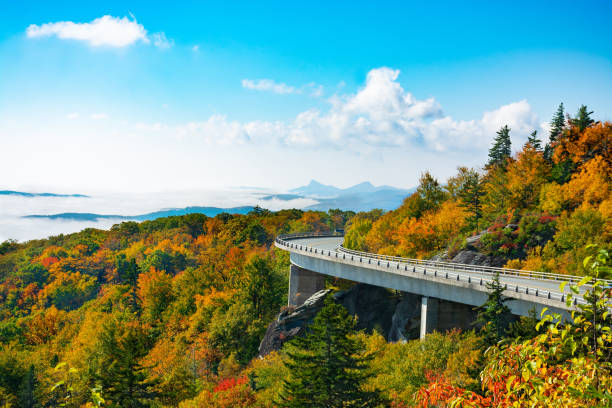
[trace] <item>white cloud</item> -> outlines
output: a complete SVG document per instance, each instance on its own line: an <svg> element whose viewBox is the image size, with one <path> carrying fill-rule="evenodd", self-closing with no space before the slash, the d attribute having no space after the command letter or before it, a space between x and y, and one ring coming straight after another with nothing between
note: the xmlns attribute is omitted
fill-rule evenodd
<svg viewBox="0 0 612 408"><path fill-rule="evenodd" d="M150 36L152 41L155 46L162 49L166 49L172 47L174 44L174 40L168 40L164 32L157 32L159 33L154 33Z"/></svg>
<svg viewBox="0 0 612 408"><path fill-rule="evenodd" d="M252 80L248 79L242 79L242 86L247 89L253 90L264 91L268 91L279 94L290 94L299 92L295 87L289 86L284 83L278 83L273 80L269 79Z"/></svg>
<svg viewBox="0 0 612 408"><path fill-rule="evenodd" d="M497 130L507 124L511 129L511 138L515 147L522 145L528 134L534 130L540 130L541 128L536 116L532 111L530 106L525 99L502 106L496 110L485 112L479 120L457 121L448 116L434 120L421 130L426 143L438 150L451 150L459 148L469 149L471 147L475 149L484 149L489 146Z"/></svg>
<svg viewBox="0 0 612 408"><path fill-rule="evenodd" d="M229 121L224 115L214 115L204 122L193 122L176 127L167 127L168 134L177 134L182 137L201 137L208 143L221 145L255 143L298 147L335 148L360 152L380 147L399 148L419 147L431 151L486 151L499 128L507 124L511 129L514 146L520 146L530 132L541 127L527 100L514 102L483 113L481 118L470 120L457 120L443 113L441 106L434 98L418 99L409 92L405 91L398 81L399 71L384 67L371 70L367 76L365 85L354 94L329 97L330 108L326 113L316 109L310 109L300 113L292 121L261 121L243 122ZM316 91L312 83L299 89L269 80L243 80L243 86L249 89L264 90L279 93L297 93L309 87Z"/></svg>
<svg viewBox="0 0 612 408"><path fill-rule="evenodd" d="M299 87L290 86L284 83L279 83L271 79L261 79L255 80L247 79L243 79L242 84L243 88L252 90L272 92L278 94L307 94L312 97L318 98L323 95L323 86L312 82Z"/></svg>
<svg viewBox="0 0 612 408"><path fill-rule="evenodd" d="M225 115L212 115L207 121L201 122L191 122L179 126L174 129L178 137L191 137L195 136L201 138L209 144L228 145L239 144L243 144L249 141L250 137L244 125L236 121L228 121Z"/></svg>
<svg viewBox="0 0 612 408"><path fill-rule="evenodd" d="M90 119L97 120L107 119L108 117L109 116L105 113L94 113L90 115Z"/></svg>
<svg viewBox="0 0 612 408"><path fill-rule="evenodd" d="M192 47L192 51L195 52L199 52L199 47L200 49L199 45L195 45Z"/></svg>
<svg viewBox="0 0 612 408"><path fill-rule="evenodd" d="M550 122L542 122L543 123L540 123L541 132L539 129L538 134L538 135L541 140L544 135L548 138L551 130L551 126Z"/></svg>
<svg viewBox="0 0 612 408"><path fill-rule="evenodd" d="M78 112L73 112L68 114L67 113L66 118L71 120L73 119L77 119L80 116Z"/></svg>
<svg viewBox="0 0 612 408"><path fill-rule="evenodd" d="M161 48L169 48L174 42L167 39L163 32L148 35L146 29L134 19L126 17L121 18L106 15L87 23L77 23L70 21L63 21L43 24L41 25L32 24L26 30L26 34L28 38L32 38L56 36L57 38L74 40L87 42L91 46L125 47L138 42L148 43L152 40L154 45Z"/></svg>
<svg viewBox="0 0 612 408"><path fill-rule="evenodd" d="M311 90L309 94L309 95L313 97L318 98L323 96L323 86L319 84L311 83L307 85Z"/></svg>

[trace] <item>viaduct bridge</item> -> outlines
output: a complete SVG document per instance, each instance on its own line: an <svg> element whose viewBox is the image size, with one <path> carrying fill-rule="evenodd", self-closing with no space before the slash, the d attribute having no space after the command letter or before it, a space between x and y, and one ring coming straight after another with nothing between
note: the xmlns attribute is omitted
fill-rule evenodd
<svg viewBox="0 0 612 408"><path fill-rule="evenodd" d="M325 275L410 293L421 296L420 331L421 338L432 331L453 327L468 327L474 316L473 308L486 302L488 294L487 284L498 272L506 296L511 299L507 304L513 314L526 317L533 307L539 315L543 308L567 317L574 306L585 302L581 295L575 296L571 305L567 306L568 287L561 291L561 282L576 283L582 278L573 276L472 265L394 257L350 250L342 247L343 237L336 234L292 234L276 237L275 244L278 248L289 251L291 263L289 289L289 304L299 306L311 295L324 288Z"/></svg>

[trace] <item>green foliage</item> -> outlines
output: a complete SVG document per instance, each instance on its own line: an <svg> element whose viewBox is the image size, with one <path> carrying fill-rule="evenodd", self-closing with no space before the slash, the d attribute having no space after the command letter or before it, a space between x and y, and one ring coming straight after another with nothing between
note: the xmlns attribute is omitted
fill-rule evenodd
<svg viewBox="0 0 612 408"><path fill-rule="evenodd" d="M510 158L511 154L511 149L510 128L506 125L496 131L497 135L494 140L493 145L489 151L489 160L487 164L488 167L491 167L499 165L505 165L506 161Z"/></svg>
<svg viewBox="0 0 612 408"><path fill-rule="evenodd" d="M279 397L279 395L282 390L283 382L289 375L289 371L283 362L283 355L278 352L272 352L264 357L253 360L250 366L247 370L247 374L253 384L252 387L256 392L257 406L269 408L277 406L275 402Z"/></svg>
<svg viewBox="0 0 612 408"><path fill-rule="evenodd" d="M574 163L570 160L565 160L554 164L551 170L550 179L558 184L563 184L567 183L570 179L576 167Z"/></svg>
<svg viewBox="0 0 612 408"><path fill-rule="evenodd" d="M186 265L185 258L181 253L171 254L158 249L148 256L140 267L141 271L147 271L152 267L158 270L162 270L172 274L184 269Z"/></svg>
<svg viewBox="0 0 612 408"><path fill-rule="evenodd" d="M416 193L420 200L418 211L421 213L425 211L437 209L446 198L446 194L437 179L433 177L429 171L422 174L419 180L419 185L417 188ZM421 215L419 214L415 216Z"/></svg>
<svg viewBox="0 0 612 408"><path fill-rule="evenodd" d="M135 259L133 258L127 260L125 253L118 253L115 258L115 264L118 278L119 282L125 282L135 287L140 271Z"/></svg>
<svg viewBox="0 0 612 408"><path fill-rule="evenodd" d="M484 193L481 202L483 209L483 215L480 224L486 225L486 223L491 222L503 215L508 211L510 196L508 188L508 175L503 166L492 166L484 177L483 184Z"/></svg>
<svg viewBox="0 0 612 408"><path fill-rule="evenodd" d="M539 214L526 214L521 217L518 226L518 233L516 239L517 246L522 249L523 252L518 257L524 257L529 249L539 246L543 246L553 238L556 226L556 218L544 213Z"/></svg>
<svg viewBox="0 0 612 408"><path fill-rule="evenodd" d="M542 141L537 136L537 130L534 130L528 137L527 143L534 147L536 150L540 150Z"/></svg>
<svg viewBox="0 0 612 408"><path fill-rule="evenodd" d="M47 280L49 275L47 269L42 265L38 263L30 263L21 267L18 273L18 277L20 278L24 286L31 283L36 283L42 285Z"/></svg>
<svg viewBox="0 0 612 408"><path fill-rule="evenodd" d="M97 345L97 350L93 364L94 378L104 392L105 399L110 407L149 407L157 396L153 387L155 382L148 378L148 368L142 365L141 359L146 356L152 344L152 340L146 329L137 323L121 317L108 319L102 326Z"/></svg>
<svg viewBox="0 0 612 408"><path fill-rule="evenodd" d="M506 338L513 341L519 340L523 340L535 338L539 332L537 328L539 320L537 317L537 314L534 308L529 310L529 316L521 316L518 320L511 322L505 334Z"/></svg>
<svg viewBox="0 0 612 408"><path fill-rule="evenodd" d="M481 332L483 346L487 347L498 343L504 336L511 322L511 315L510 310L505 303L510 300L503 295L504 288L499 279L498 273L493 276L492 281L487 283L487 288L489 292L487 301L480 307L477 318L476 323L481 325L480 334Z"/></svg>
<svg viewBox="0 0 612 408"><path fill-rule="evenodd" d="M28 406L27 402L32 394L24 395L23 393L29 386L30 377L27 365L27 356L22 352L10 346L4 346L0 348L0 387L4 392L4 400L18 402L20 406Z"/></svg>
<svg viewBox="0 0 612 408"><path fill-rule="evenodd" d="M486 234L482 236L481 241L482 246L490 255L512 258L524 259L530 250L539 246L542 247L552 239L555 233L556 223L556 218L545 213L525 213L518 221L518 225L506 225L505 222L497 222L489 227Z"/></svg>
<svg viewBox="0 0 612 408"><path fill-rule="evenodd" d="M609 339L612 320L610 313L610 307L612 307L612 288L605 284L600 280L612 276L612 260L607 250L594 245L588 245L586 251L591 254L584 258L583 265L588 274L592 279L585 278L581 283L591 283L590 287L583 296L587 303L578 305L578 312L573 316L577 331L583 336L579 347L587 348L590 353L607 368L606 373L612 375L612 339Z"/></svg>
<svg viewBox="0 0 612 408"><path fill-rule="evenodd" d="M281 274L274 267L272 260L267 257L263 257L256 255L244 266L244 272L239 282L240 298L251 306L257 318L266 320L272 318L278 311L283 302L284 295L286 284Z"/></svg>
<svg viewBox="0 0 612 408"><path fill-rule="evenodd" d="M549 135L549 142L545 145L544 156L548 161L551 161L554 153L554 144L559 138L565 126L565 117L564 106L561 102L551 122L551 127Z"/></svg>
<svg viewBox="0 0 612 408"><path fill-rule="evenodd" d="M68 275L65 279L57 280L55 285L51 286L47 296L48 305L52 305L59 309L66 310L73 310L78 308L93 297L98 289L98 285L95 278L77 273Z"/></svg>
<svg viewBox="0 0 612 408"><path fill-rule="evenodd" d="M291 341L285 349L288 358L284 363L289 371L289 378L285 380L279 405L287 407L352 407L379 406L382 402L375 391L365 391L363 387L370 375L366 371L367 360L362 356L363 346L355 335L355 321L348 313L344 307L335 303L331 297L327 297L324 306L314 320L305 337L299 337Z"/></svg>
<svg viewBox="0 0 612 408"><path fill-rule="evenodd" d="M8 239L10 240L6 240L1 243L0 244L0 255L4 255L19 248L19 244L16 240L12 240Z"/></svg>
<svg viewBox="0 0 612 408"><path fill-rule="evenodd" d="M576 117L571 119L572 125L576 126L582 131L596 122L591 118L593 111L588 111L587 105L581 105L576 115Z"/></svg>
<svg viewBox="0 0 612 408"><path fill-rule="evenodd" d="M365 238L368 233L372 227L372 220L365 218L363 218L358 214L352 221L351 225L348 231L346 232L343 244L346 248L355 249L353 250L365 251L367 247L366 246Z"/></svg>
<svg viewBox="0 0 612 408"><path fill-rule="evenodd" d="M235 303L226 310L218 309L215 312L209 325L209 341L211 345L217 349L224 355L228 356L232 353L236 354L240 363L245 366L256 354L262 337L265 332L265 326L267 322L258 319L255 311L251 305L242 303Z"/></svg>
<svg viewBox="0 0 612 408"><path fill-rule="evenodd" d="M367 349L375 352L369 365L373 375L368 382L368 388L380 389L384 396L396 402L395 406L415 406L415 392L428 382L428 375L432 373L440 374L444 373L462 386L470 386L478 382L468 372L473 371L480 358L481 353L477 336L473 332L461 333L457 330L445 333L436 332L429 334L422 340L413 340L405 342L387 343L382 336L376 333L369 336L364 336L364 341L367 345Z"/></svg>
<svg viewBox="0 0 612 408"><path fill-rule="evenodd" d="M599 212L589 209L585 209L576 211L570 215L565 215L559 218L557 231L554 236L555 241L555 246L559 252L579 249L591 243L597 243L603 232L605 221Z"/></svg>
<svg viewBox="0 0 612 408"><path fill-rule="evenodd" d="M481 201L484 194L481 176L475 169L468 169L464 167L459 169L459 174L456 187L454 190L455 194L460 200L460 205L466 209L470 214L467 220L470 228L476 227L478 222L482 216L482 205Z"/></svg>
<svg viewBox="0 0 612 408"><path fill-rule="evenodd" d="M13 343L22 339L23 333L23 328L17 323L18 321L15 317L8 319L6 319L0 322L0 344L9 344Z"/></svg>

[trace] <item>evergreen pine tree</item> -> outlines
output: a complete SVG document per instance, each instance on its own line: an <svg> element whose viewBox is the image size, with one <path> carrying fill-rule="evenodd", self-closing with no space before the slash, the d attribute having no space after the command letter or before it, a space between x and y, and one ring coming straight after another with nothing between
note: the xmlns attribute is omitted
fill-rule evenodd
<svg viewBox="0 0 612 408"><path fill-rule="evenodd" d="M506 161L511 155L511 142L509 133L511 129L506 125L498 131L495 139L493 145L489 151L489 162L487 163L487 167L491 167L497 165L504 165Z"/></svg>
<svg viewBox="0 0 612 408"><path fill-rule="evenodd" d="M565 119L564 106L561 102L551 122L551 127L549 137L549 142L545 145L544 156L547 160L551 161L554 151L554 144L558 139L562 132L565 126Z"/></svg>
<svg viewBox="0 0 612 408"><path fill-rule="evenodd" d="M140 363L141 359L146 356L150 347L150 340L147 332L135 322L127 322L112 318L103 325L98 342L98 348L97 371L94 377L97 383L101 386L104 397L110 404L109 406L137 408L135 407L149 407L157 395L153 390L154 382L147 378L147 368Z"/></svg>
<svg viewBox="0 0 612 408"><path fill-rule="evenodd" d="M591 126L595 121L589 116L594 112L592 111L589 112L586 105L581 105L577 113L576 117L572 119L572 124L579 127L580 130L582 131Z"/></svg>
<svg viewBox="0 0 612 408"><path fill-rule="evenodd" d="M464 180L458 192L458 196L460 199L460 205L468 210L471 214L467 219L468 223L473 227L476 227L478 221L482 216L482 206L481 199L484 194L481 177L476 170L470 169L465 174Z"/></svg>
<svg viewBox="0 0 612 408"><path fill-rule="evenodd" d="M20 393L21 406L25 408L32 408L38 405L35 394L37 385L37 381L34 369L34 365L30 364L28 371L23 379L21 386Z"/></svg>
<svg viewBox="0 0 612 408"><path fill-rule="evenodd" d="M363 385L369 376L366 372L367 359L358 355L363 352L363 347L357 339L352 336L355 332L355 321L343 306L337 304L328 296L322 309L311 324L305 337L297 337L288 344L286 350L288 358L285 364L290 373L289 378L284 381L279 404L284 407L373 407L382 404L377 392L363 391Z"/></svg>
<svg viewBox="0 0 612 408"><path fill-rule="evenodd" d="M483 346L487 347L496 344L501 340L508 329L512 316L509 308L505 303L509 299L503 295L504 288L499 279L499 273L495 273L492 282L487 283L487 288L489 291L488 300L479 308L476 323L482 325L481 330Z"/></svg>
<svg viewBox="0 0 612 408"><path fill-rule="evenodd" d="M534 130L528 137L527 143L532 145L535 148L533 149L540 150L541 148L541 142L542 142L537 136L537 130Z"/></svg>

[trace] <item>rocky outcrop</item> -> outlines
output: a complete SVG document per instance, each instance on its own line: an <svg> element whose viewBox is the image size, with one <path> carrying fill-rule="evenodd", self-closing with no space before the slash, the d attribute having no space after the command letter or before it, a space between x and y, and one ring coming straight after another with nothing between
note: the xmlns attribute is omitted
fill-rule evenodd
<svg viewBox="0 0 612 408"><path fill-rule="evenodd" d="M365 284L357 284L347 290L339 292L334 295L334 300L346 307L350 314L357 317L357 328L370 333L375 330L382 334L388 341L404 341L418 337L418 330L420 322L420 296L394 291L379 287ZM331 291L323 290L314 294L302 305L295 308L289 307L282 311L276 320L269 325L259 348L259 355L264 356L272 351L279 350L285 342L304 333L306 328L312 321L323 305L325 297L329 295Z"/></svg>
<svg viewBox="0 0 612 408"><path fill-rule="evenodd" d="M457 253L450 259L447 251L435 255L431 260L436 261L454 262L459 263L483 266L501 267L507 263L507 259L501 257L491 256L484 254L480 251L482 247L480 241L481 237L488 232L486 230L474 235L466 238L466 244L464 248ZM506 228L515 228L515 224L509 224Z"/></svg>
<svg viewBox="0 0 612 408"><path fill-rule="evenodd" d="M504 258L485 255L477 251L468 249L465 249L460 251L452 258L451 262L475 265L486 266L501 267L506 264L507 260Z"/></svg>
<svg viewBox="0 0 612 408"><path fill-rule="evenodd" d="M302 335L306 326L310 324L319 311L323 306L324 300L332 290L322 290L314 294L298 307L288 307L281 312L276 320L270 323L263 338L259 348L259 356L264 356L275 350L279 350L285 342L299 335Z"/></svg>

